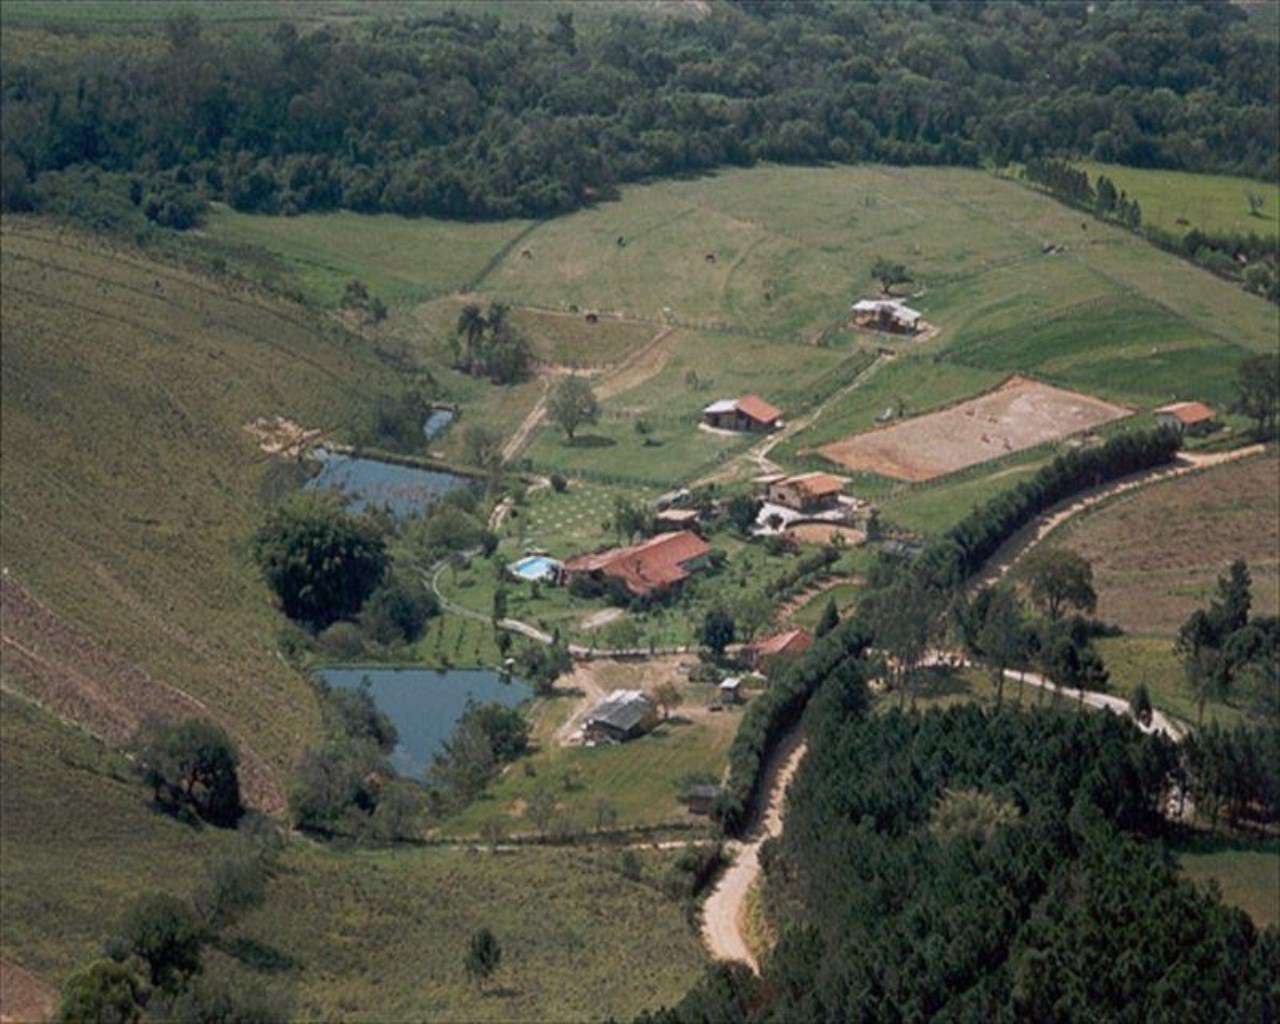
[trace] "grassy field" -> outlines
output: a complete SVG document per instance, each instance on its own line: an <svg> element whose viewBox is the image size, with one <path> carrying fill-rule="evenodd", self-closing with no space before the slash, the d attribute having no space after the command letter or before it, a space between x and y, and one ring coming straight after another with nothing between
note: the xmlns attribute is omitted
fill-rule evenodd
<svg viewBox="0 0 1280 1024"><path fill-rule="evenodd" d="M220 205L213 212L204 234L230 254L233 263L237 252L259 250L276 258L277 283L297 288L310 302L335 306L349 280L359 279L387 304L421 302L458 290L481 276L495 257L514 243L534 225L527 221L468 223L410 219L393 215L362 215L343 211L294 217L273 217L240 213Z"/></svg>
<svg viewBox="0 0 1280 1024"><path fill-rule="evenodd" d="M3 544L9 577L118 659L186 692L220 712L239 737L281 771L291 766L317 723L310 687L274 655L272 636L281 623L248 556L248 541L264 510L258 496L270 463L242 427L252 417L282 414L341 436L373 392L397 386L394 375L365 345L295 306L224 288L217 283L69 233L7 218L3 226L3 482Z"/></svg>
<svg viewBox="0 0 1280 1024"><path fill-rule="evenodd" d="M234 834L214 829L194 829L150 808L150 790L141 785L124 757L17 696L0 690L0 766L5 784L0 788L0 954L58 985L83 962L101 954L102 944L132 898L141 891L164 891L186 896L203 876L206 862L233 849Z"/></svg>
<svg viewBox="0 0 1280 1024"><path fill-rule="evenodd" d="M275 982L292 988L296 1018L314 1020L440 1021L630 1019L642 1009L676 1002L703 968L704 956L679 904L655 889L671 856L641 851L642 876L635 882L622 874L621 851L532 848L494 854L453 847L346 853L298 843L289 851L264 908L246 919L241 933L271 954L279 967ZM501 966L486 984L471 983L463 967L468 940L483 926L493 931L502 949Z"/></svg>
<svg viewBox="0 0 1280 1024"><path fill-rule="evenodd" d="M1224 902L1244 910L1259 928L1280 925L1280 843L1276 840L1221 839L1216 837L1201 837L1186 844L1179 852L1179 861L1185 875L1200 883L1215 882Z"/></svg>
<svg viewBox="0 0 1280 1024"><path fill-rule="evenodd" d="M1236 557L1247 560L1253 580L1253 615L1280 614L1280 461L1273 452L1194 474L1126 495L1075 520L1054 541L1078 551L1092 562L1099 599L1098 614L1132 632L1172 637L1191 612L1208 604L1218 577Z"/></svg>
<svg viewBox="0 0 1280 1024"><path fill-rule="evenodd" d="M1154 169L1144 169L1085 161L1077 165L1086 171L1094 184L1100 175L1106 175L1117 188L1138 201L1142 209L1144 224L1155 226L1179 236L1195 228L1207 233L1255 234L1274 238L1280 230L1280 187L1250 179ZM1262 197L1264 202L1257 217L1252 215L1245 195L1250 192Z"/></svg>

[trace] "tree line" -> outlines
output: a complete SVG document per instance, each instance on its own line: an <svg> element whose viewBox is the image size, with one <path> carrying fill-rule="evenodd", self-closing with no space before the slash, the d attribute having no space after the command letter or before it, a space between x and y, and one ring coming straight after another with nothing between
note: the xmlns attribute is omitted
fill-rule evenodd
<svg viewBox="0 0 1280 1024"><path fill-rule="evenodd" d="M570 11L543 30L465 9L424 16L385 17L303 31L286 22L260 33L218 32L187 11L167 24L158 46L7 54L0 76L4 124L0 153L3 208L15 210L120 199L159 223L182 229L197 222L205 199L223 200L238 209L286 214L335 208L460 218L547 216L615 196L621 183L762 161L972 165L1080 155L1108 162L1276 178L1277 68L1274 44L1253 31L1243 8L1227 4L1138 4L1055 0L1022 4L937 0L920 4L760 3L741 1L714 5L702 18L645 19L620 12L590 32L576 30Z"/></svg>
<svg viewBox="0 0 1280 1024"><path fill-rule="evenodd" d="M926 713L868 714L863 680L846 674L823 685L813 706L807 756L790 788L786 831L762 849L766 909L779 937L756 979L747 971L713 967L678 1006L640 1017L649 1024L695 1021L894 1020L956 1019L1053 1021L1266 1020L1274 1017L1280 981L1280 931L1256 929L1247 916L1181 876L1165 848L1160 803L1177 758L1167 739L1141 735L1131 722L1108 714L1034 714L961 705Z"/></svg>

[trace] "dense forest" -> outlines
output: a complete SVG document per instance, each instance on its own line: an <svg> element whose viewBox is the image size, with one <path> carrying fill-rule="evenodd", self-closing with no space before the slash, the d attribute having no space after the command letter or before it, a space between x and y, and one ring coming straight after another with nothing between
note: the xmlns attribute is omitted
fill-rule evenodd
<svg viewBox="0 0 1280 1024"><path fill-rule="evenodd" d="M785 833L763 850L768 914L780 937L758 980L743 971L716 967L679 1007L649 1017L655 1021L956 1020L1256 1021L1274 1019L1280 984L1280 937L1274 928L1259 933L1245 915L1181 878L1165 847L1161 804L1177 760L1175 747L1116 716L1074 710L1045 714L962 706L926 713L868 714L865 688L847 675L824 686L810 711L809 753L791 788Z"/></svg>
<svg viewBox="0 0 1280 1024"><path fill-rule="evenodd" d="M437 17L388 18L307 30L283 22L264 34L216 32L187 12L167 24L161 45L85 50L70 45L66 57L8 52L2 68L3 134L0 168L4 209L54 208L58 197L95 190L126 196L153 220L178 228L194 224L206 199L224 200L238 209L288 213L331 208L468 218L551 215L614 195L620 183L764 160L798 163L845 161L963 165L1077 155L1137 166L1220 172L1276 179L1277 64L1274 44L1253 33L1242 8L1224 3L995 2L936 0L926 3L740 2L714 3L703 18L640 18L623 13L581 32L565 10L544 31L461 8Z"/></svg>

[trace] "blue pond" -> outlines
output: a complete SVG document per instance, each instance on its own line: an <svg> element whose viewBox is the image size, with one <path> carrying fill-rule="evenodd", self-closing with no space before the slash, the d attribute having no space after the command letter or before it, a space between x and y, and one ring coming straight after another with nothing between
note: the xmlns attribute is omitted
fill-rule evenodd
<svg viewBox="0 0 1280 1024"><path fill-rule="evenodd" d="M366 678L376 705L390 717L399 732L399 742L392 756L393 768L404 777L421 778L448 738L470 699L480 703L498 703L512 708L533 695L533 688L517 679L505 683L497 671L485 669L455 669L444 671L420 668L384 668L357 667L320 669L317 676L331 687L358 688Z"/></svg>
<svg viewBox="0 0 1280 1024"><path fill-rule="evenodd" d="M339 490L348 495L350 504L357 512L370 505L376 508L387 506L396 517L424 512L427 507L449 491L475 486L474 481L456 474L407 466L371 459L340 454L318 447L313 454L321 462L321 471L305 485L307 489Z"/></svg>

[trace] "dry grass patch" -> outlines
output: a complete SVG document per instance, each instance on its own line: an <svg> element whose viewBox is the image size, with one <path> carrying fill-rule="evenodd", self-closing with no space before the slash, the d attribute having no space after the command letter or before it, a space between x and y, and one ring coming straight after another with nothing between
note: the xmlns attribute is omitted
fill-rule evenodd
<svg viewBox="0 0 1280 1024"><path fill-rule="evenodd" d="M1098 614L1132 632L1172 635L1191 612L1207 603L1219 576L1235 558L1246 559L1253 581L1253 615L1280 614L1280 460L1273 451L1259 457L1242 460L1136 491L1077 519L1060 540L1092 562L1098 598Z"/></svg>

